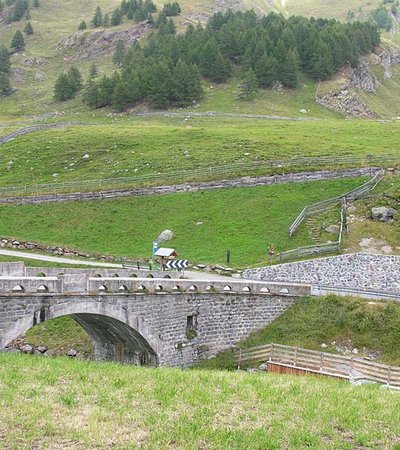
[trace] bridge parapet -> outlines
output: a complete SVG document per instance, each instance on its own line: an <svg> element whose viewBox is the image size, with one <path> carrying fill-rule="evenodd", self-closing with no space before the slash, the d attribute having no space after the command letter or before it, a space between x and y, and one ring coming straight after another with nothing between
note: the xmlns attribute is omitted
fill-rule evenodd
<svg viewBox="0 0 400 450"><path fill-rule="evenodd" d="M62 279L55 277L0 277L0 293L9 294L32 293L63 293Z"/></svg>
<svg viewBox="0 0 400 450"><path fill-rule="evenodd" d="M124 278L88 278L88 291L91 293L140 293L144 294L183 293L220 293L227 294L231 293L238 294L263 294L268 295L291 296L297 297L310 295L311 291L311 285L295 284L290 284L267 282L257 282L246 280L196 280L172 279Z"/></svg>

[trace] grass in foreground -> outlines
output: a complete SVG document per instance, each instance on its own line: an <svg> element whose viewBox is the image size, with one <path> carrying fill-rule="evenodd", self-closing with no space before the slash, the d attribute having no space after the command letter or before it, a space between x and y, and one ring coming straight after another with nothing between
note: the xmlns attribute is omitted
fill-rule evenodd
<svg viewBox="0 0 400 450"><path fill-rule="evenodd" d="M377 360L391 365L400 366L400 348L398 344L400 340L400 305L395 302L370 302L360 299L329 296L325 298L314 297L305 298L298 301L271 324L240 343L238 348L247 348L272 343L277 343L320 351L337 353L336 346L341 345L351 346L359 350L358 358L372 351L377 351L379 355ZM211 360L201 363L198 367L211 368L235 368L232 351L228 351ZM329 346L321 349L323 343Z"/></svg>
<svg viewBox="0 0 400 450"><path fill-rule="evenodd" d="M304 226L289 240L288 228L306 204L341 194L363 183L365 179L358 178L317 182L287 184L238 189L225 189L195 193L184 193L159 196L134 197L129 199L22 206L1 206L0 235L25 240L36 241L54 245L70 247L89 252L134 257L151 257L152 242L165 228L175 232L175 238L163 246L175 247L181 257L191 262L226 263L226 250L231 249L231 266L238 267L267 263L269 245L274 244L277 252L313 243Z"/></svg>
<svg viewBox="0 0 400 450"><path fill-rule="evenodd" d="M353 387L346 383L328 379L296 378L278 375L197 371L183 371L171 369L149 369L105 363L97 363L14 355L0 354L0 446L13 450L38 448L119 449L165 449L260 449L311 448L315 449L398 448L400 427L399 393L391 391L383 391L375 386Z"/></svg>

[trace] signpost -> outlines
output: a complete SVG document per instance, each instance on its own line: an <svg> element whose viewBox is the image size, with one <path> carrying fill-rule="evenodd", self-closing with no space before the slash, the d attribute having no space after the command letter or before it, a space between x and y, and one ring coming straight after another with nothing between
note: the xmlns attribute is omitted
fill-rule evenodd
<svg viewBox="0 0 400 450"><path fill-rule="evenodd" d="M154 254L157 252L158 248L158 243L157 241L153 241L153 245L152 258L152 267L154 267Z"/></svg>

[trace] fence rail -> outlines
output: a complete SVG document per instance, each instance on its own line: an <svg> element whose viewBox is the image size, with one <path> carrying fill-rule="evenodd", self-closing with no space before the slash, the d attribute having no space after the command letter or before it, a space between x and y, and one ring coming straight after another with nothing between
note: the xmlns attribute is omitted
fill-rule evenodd
<svg viewBox="0 0 400 450"><path fill-rule="evenodd" d="M292 236L307 216L315 215L321 212L326 211L338 205L342 205L340 215L340 226L338 240L334 242L309 246L301 247L279 253L276 257L271 258L271 262L280 263L291 260L336 253L340 251L344 229L346 221L346 212L345 205L349 202L363 197L374 189L384 176L384 169L380 168L375 174L372 179L357 188L342 195L306 206L297 217L289 229L289 236Z"/></svg>
<svg viewBox="0 0 400 450"><path fill-rule="evenodd" d="M355 157L299 157L283 160L264 160L247 163L236 163L211 167L205 167L189 170L185 170L162 173L145 174L139 176L75 181L26 185L6 186L0 188L0 197L31 196L72 192L83 192L100 191L116 189L125 189L160 185L214 179L231 178L239 176L272 173L283 173L298 168L339 168L343 166L350 167L370 167L374 165L386 165L399 160L398 156L387 154L389 155L367 155Z"/></svg>
<svg viewBox="0 0 400 450"><path fill-rule="evenodd" d="M351 380L369 380L385 384L392 387L400 388L400 367L391 366L364 359L309 350L302 348L273 343L244 350L240 349L235 352L235 362L239 368L242 364L265 362L269 362L288 367L296 368L306 371L327 375L336 376Z"/></svg>
<svg viewBox="0 0 400 450"><path fill-rule="evenodd" d="M312 204L305 207L298 216L288 230L290 238L295 232L303 221L308 215L314 215L341 204L345 204L349 201L353 201L362 197L374 189L384 175L384 169L380 168L375 174L373 178L362 185L342 195Z"/></svg>

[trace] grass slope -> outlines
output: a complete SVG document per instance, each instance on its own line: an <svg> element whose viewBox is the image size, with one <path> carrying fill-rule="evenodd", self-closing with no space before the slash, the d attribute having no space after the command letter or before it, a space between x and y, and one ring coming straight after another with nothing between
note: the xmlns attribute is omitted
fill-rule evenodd
<svg viewBox="0 0 400 450"><path fill-rule="evenodd" d="M253 120L247 119L215 117L138 118L134 120L124 117L114 122L95 126L79 126L33 133L18 138L1 146L0 185L32 184L46 182L119 177L160 173L265 160L297 157L377 155L382 154L400 155L398 148L400 137L400 122L345 121L327 120L302 122ZM264 168L264 172L276 170ZM83 158L88 153L89 159ZM296 167L298 172L303 167ZM185 181L180 178L176 182Z"/></svg>
<svg viewBox="0 0 400 450"><path fill-rule="evenodd" d="M190 449L258 449L307 448L317 449L398 448L400 428L400 411L398 407L398 392L383 391L374 386L353 387L349 384L328 379L298 378L277 375L139 368L108 363L96 363L0 354L0 446L13 450L22 450L35 448L120 449L162 449L167 448Z"/></svg>
<svg viewBox="0 0 400 450"><path fill-rule="evenodd" d="M378 361L400 367L400 349L398 345L400 338L400 305L395 302L370 302L360 299L330 296L324 298L311 297L302 299L298 301L271 324L240 343L238 347L247 348L270 343L276 343L335 353L336 344L350 344L360 351L359 357L373 350L379 352ZM214 368L226 368L233 369L235 365L232 352L228 351L211 360L201 363L199 367ZM324 342L329 347L322 349L321 346ZM337 342L333 346L331 342Z"/></svg>
<svg viewBox="0 0 400 450"><path fill-rule="evenodd" d="M150 257L153 240L165 229L174 230L175 238L167 244L175 247L181 256L193 262L224 263L227 248L231 249L231 264L236 267L266 263L268 246L273 243L277 251L281 251L312 243L305 227L289 240L288 229L294 219L306 204L343 193L361 184L364 179L345 179L329 181L289 184L237 189L226 189L193 193L184 193L159 196L134 197L129 199L22 206L1 206L0 235L64 246L68 246L86 251L134 257Z"/></svg>
<svg viewBox="0 0 400 450"><path fill-rule="evenodd" d="M90 28L90 24L96 5L100 6L104 13L110 13L120 4L120 0L90 0L83 2L76 0L68 0L59 4L51 0L41 0L39 8L31 8L30 11L34 34L25 38L26 46L25 50L12 56L12 83L16 91L13 95L0 99L0 118L11 120L19 118L29 121L51 116L78 117L82 119L93 113L82 104L80 97L72 101L59 103L53 101L53 87L58 74L68 69L72 63L77 64L86 80L93 60L99 66L101 74L109 74L115 69L109 54L84 60L75 48L64 48L58 46L61 39L78 34L77 29L81 20L85 19L89 27L82 35L103 30ZM201 103L199 110L214 110L230 112L240 111L249 113L258 112L266 114L303 116L298 111L304 109L308 110L310 115L318 117L335 117L334 113L328 111L315 102L316 83L306 79L302 80L300 88L294 91L287 90L275 91L271 90L261 91L256 101L249 103L235 101L237 80L233 79L228 85L212 86L205 82L206 97ZM252 8L260 14L266 14L271 11L282 12L287 15L297 14L310 15L317 15L344 19L348 9L356 10L366 2L354 0L345 4L336 0L327 4L321 0L310 0L303 2L276 0L267 2L259 0L244 0L239 8L246 9ZM210 0L181 0L182 15L174 19L178 30L183 31L190 22L194 24L205 19L217 11L232 7L236 9L238 5L228 1L222 5L216 5ZM0 23L0 43L9 47L12 37L16 30L23 30L26 20L9 24ZM125 22L117 27L110 27L108 31L122 31L132 27L134 22ZM155 2L160 10L166 1L162 0ZM31 62L36 58L43 59L39 65ZM38 72L41 76L41 82L35 78ZM105 109L99 115L105 115L110 111ZM366 10L373 8L370 3Z"/></svg>

